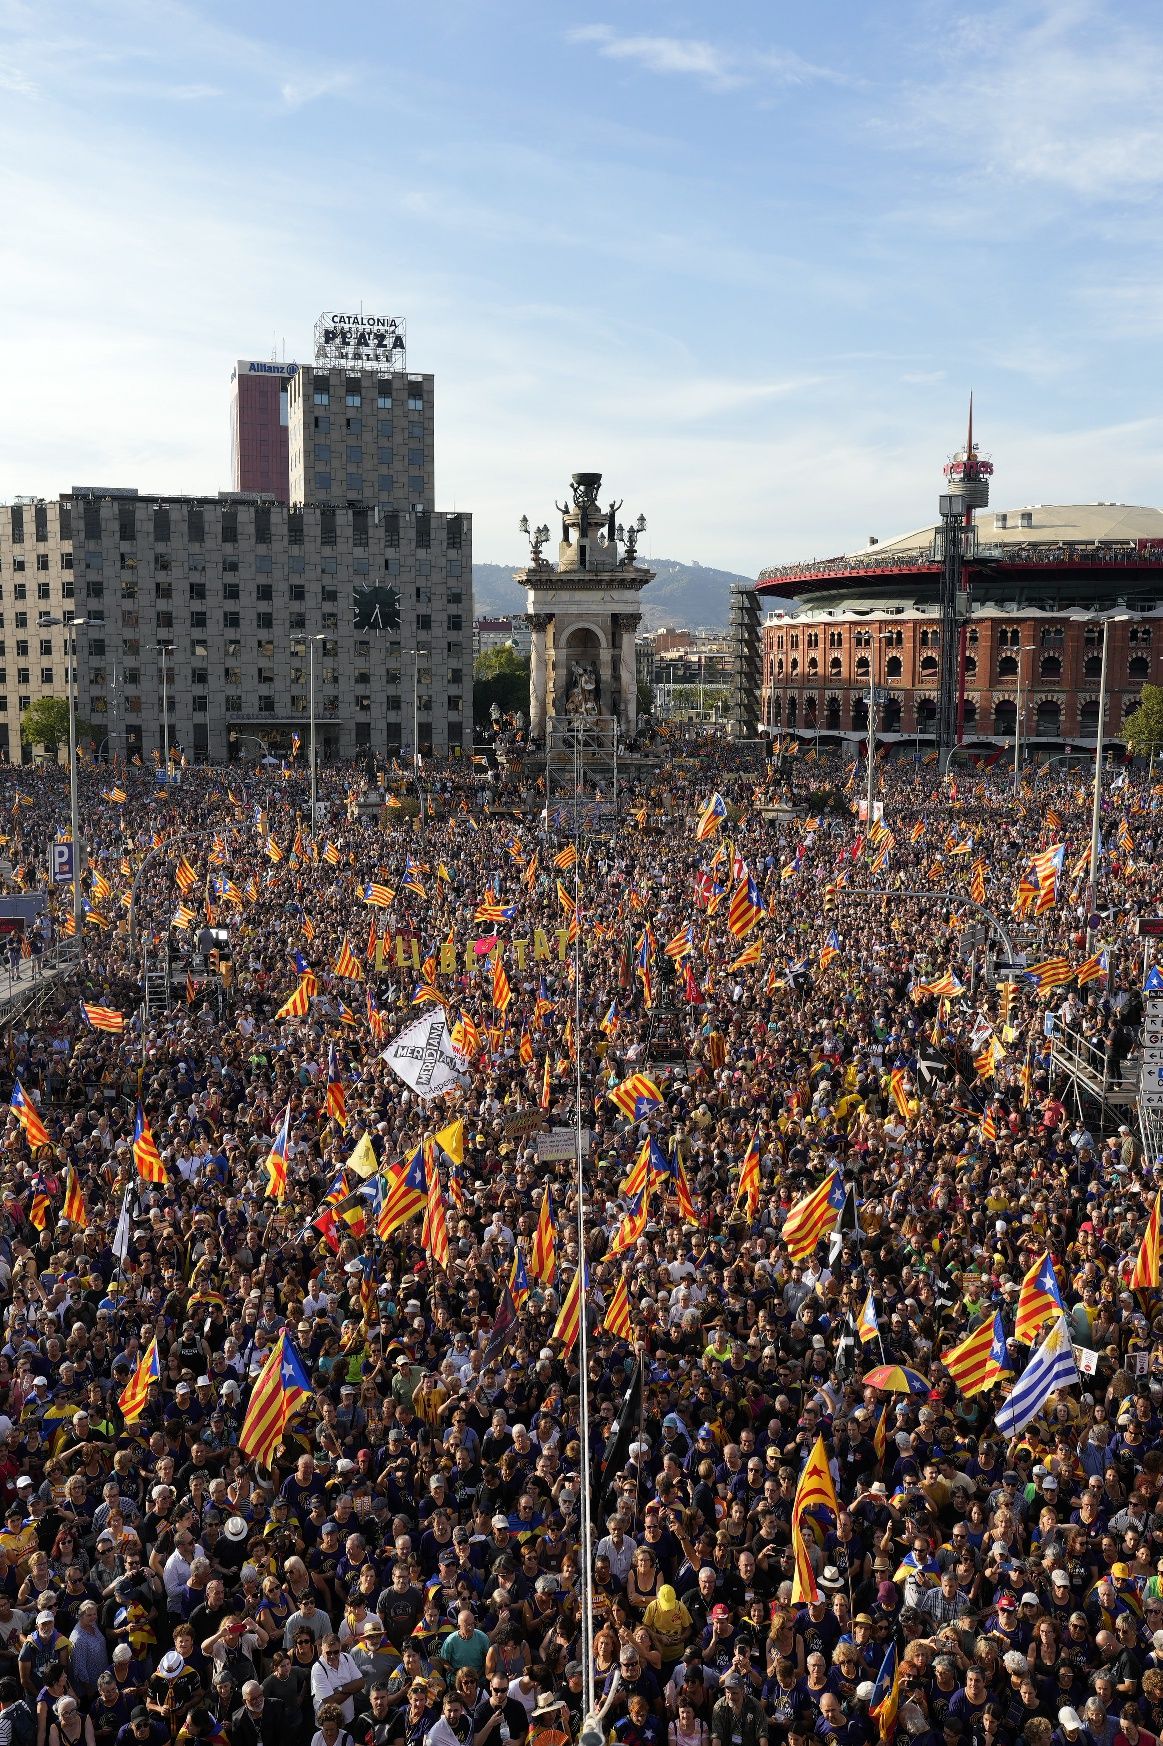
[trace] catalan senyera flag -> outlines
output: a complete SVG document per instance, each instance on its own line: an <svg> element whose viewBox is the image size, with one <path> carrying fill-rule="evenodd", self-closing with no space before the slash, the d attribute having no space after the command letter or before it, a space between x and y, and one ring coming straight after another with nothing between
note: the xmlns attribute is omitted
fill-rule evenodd
<svg viewBox="0 0 1163 1746"><path fill-rule="evenodd" d="M993 1386L1004 1376L1010 1374L1004 1326L1000 1311L985 1321L945 1354L941 1361L954 1380L961 1394L966 1398Z"/></svg>
<svg viewBox="0 0 1163 1746"><path fill-rule="evenodd" d="M1157 1193L1136 1259L1130 1282L1132 1289L1151 1289L1160 1287L1160 1248L1161 1244L1160 1229L1160 1194Z"/></svg>
<svg viewBox="0 0 1163 1746"><path fill-rule="evenodd" d="M275 1014L275 1019L296 1018L306 1016L310 1008L310 997L307 980L304 976L292 993Z"/></svg>
<svg viewBox="0 0 1163 1746"><path fill-rule="evenodd" d="M821 1598L817 1585L807 1546L798 1522L793 1515L792 1528L792 1538L794 1558L794 1570L791 1600L792 1605L815 1604Z"/></svg>
<svg viewBox="0 0 1163 1746"><path fill-rule="evenodd" d="M450 1249L445 1211L435 1154L435 1143L429 1140L424 1143L424 1162L427 1185L427 1205L421 1241L422 1246L433 1262L448 1273Z"/></svg>
<svg viewBox="0 0 1163 1746"><path fill-rule="evenodd" d="M383 1202L377 1221L376 1230L379 1237L384 1241L426 1206L428 1197L428 1184L423 1155L423 1146L417 1146L409 1159L393 1167L387 1178Z"/></svg>
<svg viewBox="0 0 1163 1746"><path fill-rule="evenodd" d="M363 895L365 903L377 908L387 909L394 900L395 893L393 889L384 884L373 881L365 886Z"/></svg>
<svg viewBox="0 0 1163 1746"><path fill-rule="evenodd" d="M889 1091L891 1100L902 1120L908 1121L911 1112L909 1099L905 1083L905 1073L903 1069L893 1069L890 1075Z"/></svg>
<svg viewBox="0 0 1163 1746"><path fill-rule="evenodd" d="M1064 1313L1063 1300L1049 1252L1045 1253L1031 1266L1022 1281L1015 1318L1015 1339L1031 1346L1039 1330L1047 1319Z"/></svg>
<svg viewBox="0 0 1163 1746"><path fill-rule="evenodd" d="M548 1288L552 1286L556 1275L556 1248L557 1234L550 1188L546 1184L534 1237L529 1265L529 1274Z"/></svg>
<svg viewBox="0 0 1163 1746"><path fill-rule="evenodd" d="M333 866L338 866L340 861L340 853L337 847L333 843L328 842L321 853L321 860L328 865Z"/></svg>
<svg viewBox="0 0 1163 1746"><path fill-rule="evenodd" d="M613 1257L634 1246L645 1230L649 1215L648 1204L649 1194L647 1189L643 1189L632 1201L621 1221L607 1252L607 1258Z"/></svg>
<svg viewBox="0 0 1163 1746"><path fill-rule="evenodd" d="M281 1202L285 1196L287 1187L287 1168L289 1145L290 1104L288 1103L281 1128L273 1143L265 1161L268 1181L265 1193L267 1198L273 1198Z"/></svg>
<svg viewBox="0 0 1163 1746"><path fill-rule="evenodd" d="M345 979L362 980L364 976L363 967L352 951L345 937L341 943L341 947L333 968L335 974Z"/></svg>
<svg viewBox="0 0 1163 1746"><path fill-rule="evenodd" d="M578 860L577 846L571 843L561 850L553 859L554 868L564 871L574 867Z"/></svg>
<svg viewBox="0 0 1163 1746"><path fill-rule="evenodd" d="M512 989L499 952L493 956L491 982L492 1001L494 1008L503 1013L512 1000Z"/></svg>
<svg viewBox="0 0 1163 1746"><path fill-rule="evenodd" d="M568 1357L578 1337L582 1307L584 1262L580 1262L563 1301L550 1338L561 1342L564 1357Z"/></svg>
<svg viewBox="0 0 1163 1746"><path fill-rule="evenodd" d="M754 1220L758 1213L761 1183L759 1135L754 1133L741 1163L735 1197L735 1204L745 1200L748 1218Z"/></svg>
<svg viewBox="0 0 1163 1746"><path fill-rule="evenodd" d="M811 1255L818 1241L832 1230L844 1205L845 1189L838 1170L832 1170L814 1191L790 1207L780 1235L794 1260L802 1260Z"/></svg>
<svg viewBox="0 0 1163 1746"><path fill-rule="evenodd" d="M197 874L195 869L183 853L175 869L175 880L179 890L183 896L191 890L197 880Z"/></svg>
<svg viewBox="0 0 1163 1746"><path fill-rule="evenodd" d="M730 973L753 965L761 961L763 950L762 941L756 940L746 947L728 967Z"/></svg>
<svg viewBox="0 0 1163 1746"><path fill-rule="evenodd" d="M617 1338L628 1342L631 1338L631 1321L626 1276L623 1270L603 1322L603 1328Z"/></svg>
<svg viewBox="0 0 1163 1746"><path fill-rule="evenodd" d="M879 1328L873 1296L870 1290L856 1319L856 1329L862 1343L868 1343L879 1338Z"/></svg>
<svg viewBox="0 0 1163 1746"><path fill-rule="evenodd" d="M24 1090L24 1086L17 1080L12 1087L12 1109L16 1110L16 1118L24 1132L24 1136L30 1145L51 1145L49 1133L38 1113L37 1106Z"/></svg>
<svg viewBox="0 0 1163 1746"><path fill-rule="evenodd" d="M86 1021L92 1028L114 1034L123 1032L126 1027L126 1016L115 1009L82 1001L81 1006Z"/></svg>
<svg viewBox="0 0 1163 1746"><path fill-rule="evenodd" d="M263 1465L269 1466L291 1417L313 1391L310 1379L302 1359L284 1330L255 1381L239 1437L239 1446L242 1452Z"/></svg>
<svg viewBox="0 0 1163 1746"><path fill-rule="evenodd" d="M727 816L727 805L720 793L714 792L704 807L696 824L695 840L702 841L712 836L720 827Z"/></svg>
<svg viewBox="0 0 1163 1746"><path fill-rule="evenodd" d="M645 1075L636 1073L629 1076L606 1095L630 1121L638 1122L664 1103L663 1094L657 1085Z"/></svg>
<svg viewBox="0 0 1163 1746"><path fill-rule="evenodd" d="M984 858L979 857L974 861L969 890L969 894L973 902L979 905L984 905L986 893Z"/></svg>
<svg viewBox="0 0 1163 1746"><path fill-rule="evenodd" d="M551 1104L552 1092L551 1082L552 1074L550 1051L547 1049L544 1057L542 1082L539 1100L539 1107L543 1110L548 1110Z"/></svg>
<svg viewBox="0 0 1163 1746"><path fill-rule="evenodd" d="M143 1107L139 1101L136 1110L132 1148L135 1165L139 1176L144 1181L156 1183L166 1183L168 1178Z"/></svg>
<svg viewBox="0 0 1163 1746"><path fill-rule="evenodd" d="M33 1191L27 1215L28 1221L39 1231L44 1231L51 1206L51 1199L43 1184L43 1179L37 1178L38 1184Z"/></svg>
<svg viewBox="0 0 1163 1746"><path fill-rule="evenodd" d="M82 1230L89 1228L86 1205L73 1167L69 1166L66 1173L64 1201L61 1215Z"/></svg>
<svg viewBox="0 0 1163 1746"><path fill-rule="evenodd" d="M139 1417L147 1402L151 1385L160 1380L160 1363L155 1336L144 1351L130 1380L119 1397L118 1403L126 1424L132 1423Z"/></svg>
<svg viewBox="0 0 1163 1746"><path fill-rule="evenodd" d="M327 1115L336 1121L340 1126L346 1128L347 1118L344 1087L340 1075L334 1045L330 1045L328 1051L327 1077L325 1110Z"/></svg>

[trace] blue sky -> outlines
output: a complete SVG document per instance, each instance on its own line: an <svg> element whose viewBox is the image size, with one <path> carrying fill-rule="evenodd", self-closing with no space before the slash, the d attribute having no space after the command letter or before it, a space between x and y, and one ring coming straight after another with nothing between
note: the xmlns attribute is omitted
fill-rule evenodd
<svg viewBox="0 0 1163 1746"><path fill-rule="evenodd" d="M910 0L794 6L433 0L426 4L174 4L167 0L0 0L1 335L0 499L93 482L204 492L228 486L227 381L236 356L307 356L314 318L326 307L406 316L411 366L437 373L437 504L473 510L477 558L517 558L519 515L548 520L572 469L599 467L628 510L648 516L647 551L744 569L888 537L929 518L973 387L979 440L994 459L996 504L1085 499L1163 502L1160 341L1163 336L1163 24L1157 6L1016 3L973 11Z"/></svg>

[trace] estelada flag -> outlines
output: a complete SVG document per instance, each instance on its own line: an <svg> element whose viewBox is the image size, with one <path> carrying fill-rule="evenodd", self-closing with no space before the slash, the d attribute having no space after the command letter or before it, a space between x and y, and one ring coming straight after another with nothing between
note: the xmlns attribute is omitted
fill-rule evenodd
<svg viewBox="0 0 1163 1746"><path fill-rule="evenodd" d="M1015 1318L1015 1339L1032 1346L1035 1337L1045 1320L1064 1312L1063 1301L1050 1254L1047 1250L1023 1277Z"/></svg>
<svg viewBox="0 0 1163 1746"><path fill-rule="evenodd" d="M132 1148L135 1165L141 1180L154 1183L166 1183L168 1178L142 1105L138 1103L136 1111Z"/></svg>
<svg viewBox="0 0 1163 1746"><path fill-rule="evenodd" d="M1008 1353L1001 1313L997 1312L992 1318L988 1318L941 1358L941 1362L952 1377L963 1397L968 1398L994 1385L1005 1375L1009 1374Z"/></svg>
<svg viewBox="0 0 1163 1746"><path fill-rule="evenodd" d="M781 1233L793 1260L803 1260L812 1254L818 1241L831 1230L843 1207L845 1196L843 1183L837 1170L833 1170L812 1193L804 1197L790 1208Z"/></svg>
<svg viewBox="0 0 1163 1746"><path fill-rule="evenodd" d="M147 1401L151 1385L160 1379L160 1364L155 1336L150 1342L138 1364L132 1377L119 1397L119 1403L125 1423L131 1423L139 1417Z"/></svg>
<svg viewBox="0 0 1163 1746"><path fill-rule="evenodd" d="M11 1097L10 1106L17 1116L30 1147L37 1147L51 1144L50 1137L36 1108L18 1080L15 1080Z"/></svg>
<svg viewBox="0 0 1163 1746"><path fill-rule="evenodd" d="M303 1362L284 1329L254 1384L239 1438L239 1446L243 1453L264 1465L269 1466L291 1416L312 1391L312 1385Z"/></svg>

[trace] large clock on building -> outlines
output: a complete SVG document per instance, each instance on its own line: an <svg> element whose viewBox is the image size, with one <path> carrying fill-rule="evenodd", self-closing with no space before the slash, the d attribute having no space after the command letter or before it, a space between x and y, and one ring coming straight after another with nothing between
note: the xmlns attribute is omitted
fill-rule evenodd
<svg viewBox="0 0 1163 1746"><path fill-rule="evenodd" d="M384 584L357 586L353 596L354 624L357 631L398 631L400 624L400 596L397 588Z"/></svg>

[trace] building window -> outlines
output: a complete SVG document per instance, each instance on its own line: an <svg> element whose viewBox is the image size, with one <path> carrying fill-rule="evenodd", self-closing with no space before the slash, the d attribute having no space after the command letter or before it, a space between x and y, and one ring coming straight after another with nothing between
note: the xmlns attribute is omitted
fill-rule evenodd
<svg viewBox="0 0 1163 1746"><path fill-rule="evenodd" d="M922 656L920 664L920 671L922 675L930 678L936 675L938 667L938 663L936 655L929 653Z"/></svg>
<svg viewBox="0 0 1163 1746"><path fill-rule="evenodd" d="M1043 680L1058 680L1061 676L1062 664L1060 655L1054 654L1045 654L1041 657L1040 668L1040 675Z"/></svg>
<svg viewBox="0 0 1163 1746"><path fill-rule="evenodd" d="M860 655L855 662L855 674L857 678L868 678L870 669L870 658L866 655Z"/></svg>
<svg viewBox="0 0 1163 1746"><path fill-rule="evenodd" d="M1037 705L1035 733L1038 738L1058 738L1060 734L1060 723L1061 711L1059 702L1055 699L1044 699Z"/></svg>
<svg viewBox="0 0 1163 1746"><path fill-rule="evenodd" d="M899 679L902 675L902 663L900 655L892 654L885 661L885 676L890 679Z"/></svg>

